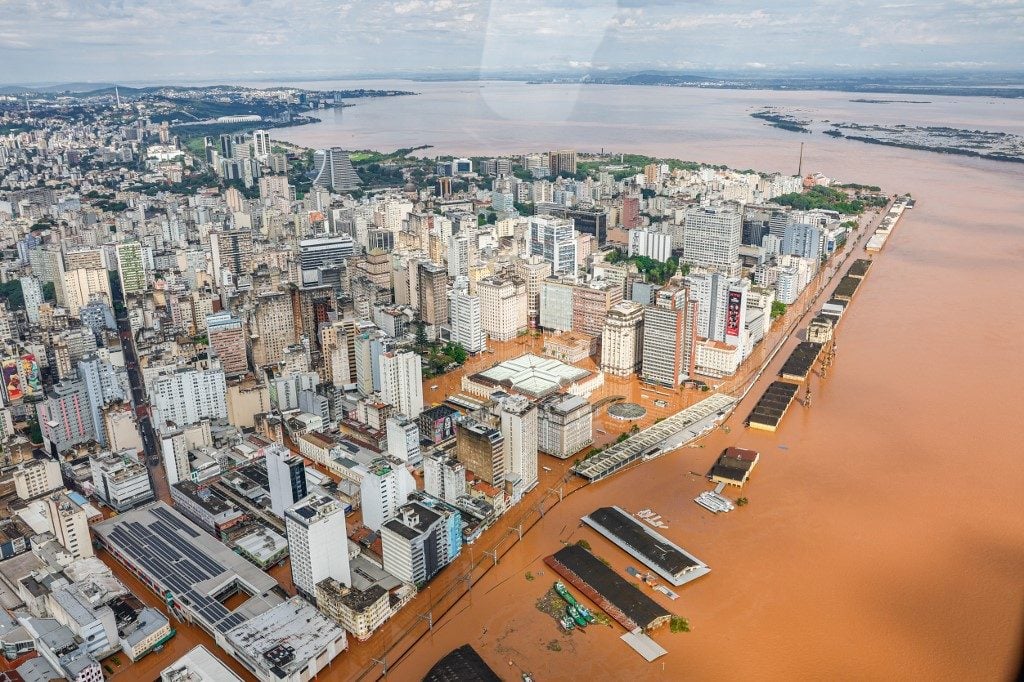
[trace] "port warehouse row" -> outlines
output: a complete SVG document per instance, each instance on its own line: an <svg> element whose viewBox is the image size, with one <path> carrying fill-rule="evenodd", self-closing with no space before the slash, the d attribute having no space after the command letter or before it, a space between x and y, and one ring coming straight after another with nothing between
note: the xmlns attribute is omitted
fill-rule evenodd
<svg viewBox="0 0 1024 682"><path fill-rule="evenodd" d="M676 447L698 435L702 431L707 429L736 402L731 396L717 393L656 423L624 441L611 445L607 449L590 456L573 468L574 473L590 482L596 482L618 471L641 458L650 458Z"/></svg>
<svg viewBox="0 0 1024 682"><path fill-rule="evenodd" d="M915 201L907 197L903 197L894 203L875 232L865 245L865 250L876 252L882 249L892 230L896 225L905 210L910 209L914 207Z"/></svg>
<svg viewBox="0 0 1024 682"><path fill-rule="evenodd" d="M833 293L833 297L824 305L820 314L813 319L808 329L808 336L817 340L800 342L787 359L780 372L781 381L772 382L752 411L747 422L750 427L774 432L794 399L799 385L792 383L805 381L824 347L823 341L831 339L833 330L870 269L872 261L858 258L848 269Z"/></svg>
<svg viewBox="0 0 1024 682"><path fill-rule="evenodd" d="M640 523L618 506L599 508L581 520L635 558L642 562L674 586L683 585L710 572L710 568L701 561L656 532Z"/></svg>
<svg viewBox="0 0 1024 682"><path fill-rule="evenodd" d="M544 559L545 563L568 583L581 592L626 629L632 631L638 629L649 631L670 621L671 614L645 594L633 583L623 578L580 545L571 544Z"/></svg>
<svg viewBox="0 0 1024 682"><path fill-rule="evenodd" d="M791 404L798 389L798 385L793 383L781 381L774 381L766 390L755 406L748 418L748 425L752 428L774 432Z"/></svg>

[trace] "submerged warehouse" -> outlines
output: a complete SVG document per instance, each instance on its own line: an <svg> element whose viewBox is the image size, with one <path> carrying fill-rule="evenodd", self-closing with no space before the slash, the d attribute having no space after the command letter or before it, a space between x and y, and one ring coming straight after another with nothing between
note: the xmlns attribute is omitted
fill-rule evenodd
<svg viewBox="0 0 1024 682"><path fill-rule="evenodd" d="M781 381L774 381L766 390L752 411L747 422L750 427L773 432L777 430L778 426L793 400L798 389L798 384Z"/></svg>
<svg viewBox="0 0 1024 682"><path fill-rule="evenodd" d="M610 616L628 630L642 629L646 631L663 625L670 620L671 614L641 591L632 583L623 578L588 551L578 545L572 544L545 558L544 562L570 584L589 598Z"/></svg>
<svg viewBox="0 0 1024 682"><path fill-rule="evenodd" d="M614 506L600 508L582 518L583 522L590 526L635 558L642 562L674 586L682 585L709 573L711 568L655 531L646 527L620 508Z"/></svg>

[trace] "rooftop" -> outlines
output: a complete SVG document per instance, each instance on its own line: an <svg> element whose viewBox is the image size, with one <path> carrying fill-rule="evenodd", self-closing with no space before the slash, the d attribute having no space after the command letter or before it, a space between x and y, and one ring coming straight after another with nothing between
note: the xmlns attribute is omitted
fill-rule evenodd
<svg viewBox="0 0 1024 682"><path fill-rule="evenodd" d="M169 682L241 682L241 678L225 665L205 647L201 645L192 649L161 672L161 678Z"/></svg>
<svg viewBox="0 0 1024 682"><path fill-rule="evenodd" d="M593 372L549 358L545 358L532 354L526 354L517 358L505 361L469 377L472 382L510 389L536 398L560 391L591 376Z"/></svg>
<svg viewBox="0 0 1024 682"><path fill-rule="evenodd" d="M291 676L309 665L312 660L319 658L330 645L340 639L339 651L345 647L346 637L344 630L300 597L295 596L260 615L254 617L225 634L226 639L242 657L259 667L271 678L282 678Z"/></svg>

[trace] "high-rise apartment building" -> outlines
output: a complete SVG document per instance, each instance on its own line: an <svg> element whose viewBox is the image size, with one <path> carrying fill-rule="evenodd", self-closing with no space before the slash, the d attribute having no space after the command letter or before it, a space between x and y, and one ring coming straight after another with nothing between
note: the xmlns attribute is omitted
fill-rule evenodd
<svg viewBox="0 0 1024 682"><path fill-rule="evenodd" d="M567 174L574 175L577 171L577 156L575 150L556 150L548 153L548 160L549 164L548 169L550 175L556 175Z"/></svg>
<svg viewBox="0 0 1024 682"><path fill-rule="evenodd" d="M235 376L247 373L248 367L246 335L241 321L233 316L230 312L222 311L205 316L208 342L210 348L220 361L222 368L226 376Z"/></svg>
<svg viewBox="0 0 1024 682"><path fill-rule="evenodd" d="M250 340L252 344L253 361L256 368L279 364L283 358L285 348L296 343L298 339L295 319L291 297L283 293L268 293L257 297L255 309L252 314L252 322L250 326Z"/></svg>
<svg viewBox="0 0 1024 682"><path fill-rule="evenodd" d="M146 289L146 275L141 244L136 241L118 243L116 247L117 262L122 291L125 295L142 292Z"/></svg>
<svg viewBox="0 0 1024 682"><path fill-rule="evenodd" d="M364 525L374 531L380 531L382 526L396 515L398 508L406 503L410 494L416 490L415 480L404 465L393 463L383 457L372 462L360 483L362 519Z"/></svg>
<svg viewBox="0 0 1024 682"><path fill-rule="evenodd" d="M59 543L76 559L94 557L94 552L90 535L86 513L80 505L71 500L65 492L59 490L46 498L46 507L47 515L55 536Z"/></svg>
<svg viewBox="0 0 1024 682"><path fill-rule="evenodd" d="M687 210L684 219L683 260L694 265L717 269L728 275L739 275L739 249L742 237L742 212L731 207L697 207Z"/></svg>
<svg viewBox="0 0 1024 682"><path fill-rule="evenodd" d="M271 153L271 143L269 130L257 130L252 133L253 141L253 155L259 160L264 162L268 160Z"/></svg>
<svg viewBox="0 0 1024 682"><path fill-rule="evenodd" d="M356 189L361 185L361 181L353 166L348 153L339 147L328 148L314 152L314 168L316 175L313 184L317 186L330 188L337 192L350 191Z"/></svg>
<svg viewBox="0 0 1024 682"><path fill-rule="evenodd" d="M456 426L456 455L461 462L480 479L496 488L503 489L505 482L505 468L504 439L501 432L473 419L466 418Z"/></svg>
<svg viewBox="0 0 1024 682"><path fill-rule="evenodd" d="M527 321L529 329L535 328L539 325L540 311L540 295L541 285L544 280L552 275L552 264L539 256L524 256L514 260L514 272L517 277L525 282L527 295Z"/></svg>
<svg viewBox="0 0 1024 682"><path fill-rule="evenodd" d="M284 518L285 510L307 496L307 487L304 462L301 457L292 453L282 446L275 444L266 448L265 457L272 512L280 518Z"/></svg>
<svg viewBox="0 0 1024 682"><path fill-rule="evenodd" d="M399 508L395 517L382 526L381 533L384 569L406 583L421 586L427 582L458 555L461 549L461 519L458 513L451 512L439 506L429 508L417 502L411 502Z"/></svg>
<svg viewBox="0 0 1024 682"><path fill-rule="evenodd" d="M482 325L481 301L479 296L471 296L466 288L456 288L449 294L450 312L451 340L460 344L468 353L478 353L484 350L486 342L486 338Z"/></svg>
<svg viewBox="0 0 1024 682"><path fill-rule="evenodd" d="M348 543L344 506L337 500L313 493L285 511L285 522L290 556L292 579L297 590L310 599L315 599L315 585L328 577L346 585L351 585Z"/></svg>
<svg viewBox="0 0 1024 682"><path fill-rule="evenodd" d="M517 278L504 278L497 275L480 280L477 284L482 330L492 339L499 341L510 340L527 331L527 297L526 282Z"/></svg>
<svg viewBox="0 0 1024 682"><path fill-rule="evenodd" d="M420 318L426 325L438 326L447 324L449 307L447 297L447 269L435 263L427 261L418 263L418 301Z"/></svg>
<svg viewBox="0 0 1024 682"><path fill-rule="evenodd" d="M422 375L422 365L419 355L410 351L398 353L388 351L380 355L381 394L384 401L394 406L402 414L414 419L423 411Z"/></svg>
<svg viewBox="0 0 1024 682"><path fill-rule="evenodd" d="M237 229L239 230L213 231L209 234L211 250L211 257L215 280L219 286L225 283L225 272L230 273L231 279L236 280L239 276L251 272L254 249L253 240L253 232L249 229Z"/></svg>
<svg viewBox="0 0 1024 682"><path fill-rule="evenodd" d="M227 390L224 371L220 369L203 369L181 368L154 378L147 392L151 397L155 425L161 430L169 423L179 427L194 424L204 419L226 419L228 415L226 399Z"/></svg>
<svg viewBox="0 0 1024 682"><path fill-rule="evenodd" d="M641 364L641 357L643 333L643 305L630 301L623 301L609 309L601 336L601 371L614 376L631 376L639 371Z"/></svg>
<svg viewBox="0 0 1024 682"><path fill-rule="evenodd" d="M403 414L388 416L386 423L387 443L388 456L396 460L415 465L419 464L422 458L420 447L420 439L418 423L416 419L412 419Z"/></svg>
<svg viewBox="0 0 1024 682"><path fill-rule="evenodd" d="M501 434L504 442L503 451L506 488L514 504L518 502L524 494L536 486L538 482L538 409L532 402L521 396L509 396L499 400Z"/></svg>

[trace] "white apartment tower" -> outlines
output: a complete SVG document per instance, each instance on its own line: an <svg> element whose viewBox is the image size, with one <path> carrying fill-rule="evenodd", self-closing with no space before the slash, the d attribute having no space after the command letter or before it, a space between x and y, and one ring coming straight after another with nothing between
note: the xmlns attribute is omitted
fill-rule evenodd
<svg viewBox="0 0 1024 682"><path fill-rule="evenodd" d="M360 493L363 525L376 532L387 521L394 517L398 508L406 503L410 494L416 490L415 480L404 465L391 463L385 457L372 461L360 484Z"/></svg>
<svg viewBox="0 0 1024 682"><path fill-rule="evenodd" d="M380 355L381 394L384 401L396 407L399 412L411 418L417 418L423 409L422 374L422 364L419 356L412 352L387 352Z"/></svg>
<svg viewBox="0 0 1024 682"><path fill-rule="evenodd" d="M482 330L492 339L499 341L511 340L527 330L527 295L525 282L517 278L510 279L494 276L479 280L477 287L480 303Z"/></svg>
<svg viewBox="0 0 1024 682"><path fill-rule="evenodd" d="M466 288L456 288L449 294L450 310L451 340L460 344L468 353L478 353L484 350L486 343L486 337L483 330L481 312L481 302L479 297L470 295Z"/></svg>
<svg viewBox="0 0 1024 682"><path fill-rule="evenodd" d="M310 599L314 598L316 584L326 578L332 578L346 585L351 585L348 544L344 507L340 502L328 497L314 494L307 497L285 511L285 520L291 563L292 578L297 589Z"/></svg>
<svg viewBox="0 0 1024 682"><path fill-rule="evenodd" d="M501 431L504 438L504 455L505 481L514 505L523 495L538 484L538 411L535 405L522 396L510 396L500 401L500 417Z"/></svg>

